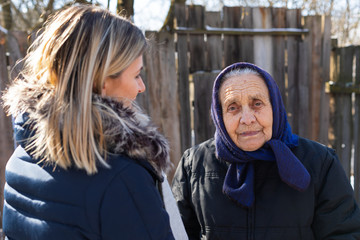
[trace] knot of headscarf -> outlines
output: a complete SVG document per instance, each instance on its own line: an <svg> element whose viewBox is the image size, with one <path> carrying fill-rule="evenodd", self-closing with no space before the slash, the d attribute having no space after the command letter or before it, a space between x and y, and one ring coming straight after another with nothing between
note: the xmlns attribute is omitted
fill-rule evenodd
<svg viewBox="0 0 360 240"><path fill-rule="evenodd" d="M220 159L230 163L223 185L223 192L233 200L246 207L251 207L255 201L254 186L254 160L272 161L276 161L280 178L291 187L299 191L305 191L308 187L311 179L309 173L303 165L290 149L298 145L298 135L292 134L290 125L288 123L285 109L278 86L271 76L267 72L252 64L248 63L235 63L224 69L215 79L212 96L211 114L216 128L215 134L216 156ZM272 138L263 145L260 149L251 152L241 150L231 139L227 132L223 121L221 104L219 98L219 91L224 75L236 69L242 69L249 68L254 70L260 74L264 80L268 88L273 112Z"/></svg>

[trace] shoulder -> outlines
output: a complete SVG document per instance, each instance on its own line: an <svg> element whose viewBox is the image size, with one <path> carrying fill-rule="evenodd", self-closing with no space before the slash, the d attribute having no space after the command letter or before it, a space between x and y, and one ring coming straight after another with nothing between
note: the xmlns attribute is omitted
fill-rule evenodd
<svg viewBox="0 0 360 240"><path fill-rule="evenodd" d="M299 137L299 145L293 149L294 154L298 157L300 161L305 161L305 162L309 160L316 159L325 161L325 160L334 158L336 155L335 150L332 149L322 144L305 138Z"/></svg>
<svg viewBox="0 0 360 240"><path fill-rule="evenodd" d="M220 167L225 164L216 158L215 151L216 151L215 142L213 138L210 139L195 146L185 151L182 158L182 164L184 169L188 172L198 172L196 173L209 172L218 171Z"/></svg>
<svg viewBox="0 0 360 240"><path fill-rule="evenodd" d="M215 142L213 138L210 139L197 145L196 145L186 150L183 155L183 160L189 164L193 162L197 162L206 160L206 159L215 157Z"/></svg>
<svg viewBox="0 0 360 240"><path fill-rule="evenodd" d="M299 138L299 145L293 149L293 152L304 165L312 176L314 178L319 180L323 178L328 172L330 168L337 168L342 171L342 168L340 162L336 154L335 150L332 149L320 143L307 139L303 138Z"/></svg>
<svg viewBox="0 0 360 240"><path fill-rule="evenodd" d="M144 160L137 160L129 157L125 155L110 155L107 160L111 168L105 168L101 169L98 174L98 178L108 182L115 181L124 181L128 184L137 184L138 182L147 181L150 183L155 184L156 180L162 181L161 177L157 175L154 169L151 164ZM136 178L131 177L136 175ZM131 179L131 181L128 180Z"/></svg>

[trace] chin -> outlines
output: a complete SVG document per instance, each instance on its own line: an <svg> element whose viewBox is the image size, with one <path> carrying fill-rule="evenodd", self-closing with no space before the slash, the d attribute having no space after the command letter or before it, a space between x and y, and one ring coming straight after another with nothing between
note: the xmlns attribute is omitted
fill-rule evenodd
<svg viewBox="0 0 360 240"><path fill-rule="evenodd" d="M255 151L261 148L264 144L265 143L259 144L261 143L257 143L255 144L251 144L241 145L239 144L237 145L241 150L250 152Z"/></svg>

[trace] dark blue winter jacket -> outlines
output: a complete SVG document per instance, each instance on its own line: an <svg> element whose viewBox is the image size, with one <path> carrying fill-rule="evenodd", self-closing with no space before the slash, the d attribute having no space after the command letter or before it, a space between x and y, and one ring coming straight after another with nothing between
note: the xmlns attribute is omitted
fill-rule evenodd
<svg viewBox="0 0 360 240"><path fill-rule="evenodd" d="M107 161L111 169L98 167L98 173L94 175L87 175L85 171L73 168L67 170L49 165L39 164L38 159L34 159L25 149L28 136L32 134L29 125L25 125L26 115L20 115L15 121L16 141L20 143L8 162L6 168L6 183L4 192L5 198L3 216L3 229L8 239L23 240L53 240L100 239L104 240L111 239L151 239L155 240L166 239L174 239L170 227L168 215L163 206L163 202L157 184L162 180L148 161L138 160L130 158L124 154L109 154Z"/></svg>

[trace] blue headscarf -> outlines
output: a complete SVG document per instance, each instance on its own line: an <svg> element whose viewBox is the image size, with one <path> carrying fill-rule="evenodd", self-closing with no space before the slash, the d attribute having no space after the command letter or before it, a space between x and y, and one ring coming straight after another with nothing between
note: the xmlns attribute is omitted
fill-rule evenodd
<svg viewBox="0 0 360 240"><path fill-rule="evenodd" d="M290 125L288 123L285 109L278 86L271 76L267 72L252 64L241 62L230 65L219 74L215 80L213 88L212 99L211 113L216 129L215 133L216 155L220 159L230 163L223 185L223 192L228 196L243 206L247 207L251 207L254 202L255 197L254 192L254 169L253 160L276 161L280 178L291 187L299 191L305 191L308 187L311 179L309 173L303 165L290 149L298 145L298 135L292 134ZM254 70L260 74L264 80L268 88L273 112L272 138L263 145L260 149L251 152L242 150L234 144L227 132L223 120L221 104L219 97L219 91L224 75L236 69L249 68Z"/></svg>

